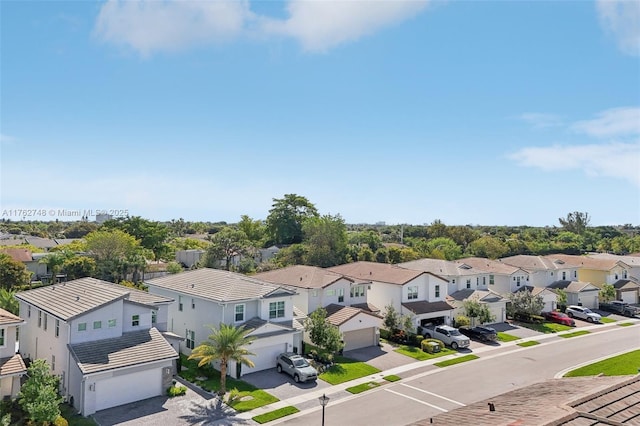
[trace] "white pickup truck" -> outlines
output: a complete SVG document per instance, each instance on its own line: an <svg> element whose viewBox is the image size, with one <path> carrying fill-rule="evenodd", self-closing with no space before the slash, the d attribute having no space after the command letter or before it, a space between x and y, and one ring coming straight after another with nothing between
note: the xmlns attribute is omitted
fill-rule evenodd
<svg viewBox="0 0 640 426"><path fill-rule="evenodd" d="M431 326L423 327L422 333L425 338L432 338L440 340L446 345L449 345L452 349L456 350L459 348L467 348L470 344L470 339L462 334L459 330L453 327L445 325L440 325L438 326Z"/></svg>

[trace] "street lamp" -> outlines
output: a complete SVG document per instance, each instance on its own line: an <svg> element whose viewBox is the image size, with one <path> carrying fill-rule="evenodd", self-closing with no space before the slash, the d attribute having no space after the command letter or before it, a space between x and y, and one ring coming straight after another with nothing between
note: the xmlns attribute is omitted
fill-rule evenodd
<svg viewBox="0 0 640 426"><path fill-rule="evenodd" d="M325 422L325 407L327 404L330 398L323 394L322 396L318 398L320 403L322 407L322 426L324 426Z"/></svg>

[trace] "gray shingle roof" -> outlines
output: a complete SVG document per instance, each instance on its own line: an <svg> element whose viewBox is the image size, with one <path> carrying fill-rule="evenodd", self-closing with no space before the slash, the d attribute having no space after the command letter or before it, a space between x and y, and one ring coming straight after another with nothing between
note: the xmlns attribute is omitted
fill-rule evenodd
<svg viewBox="0 0 640 426"><path fill-rule="evenodd" d="M176 359L179 355L156 328L126 333L119 337L69 345L70 352L83 374L89 374L119 368L131 366L169 359Z"/></svg>
<svg viewBox="0 0 640 426"><path fill-rule="evenodd" d="M17 293L16 298L26 302L63 320L67 321L120 299L129 300L135 303L140 303L152 306L157 303L171 302L171 299L147 293L140 290L129 288L93 278L87 277L63 283L57 284Z"/></svg>
<svg viewBox="0 0 640 426"><path fill-rule="evenodd" d="M148 285L166 289L180 293L220 302L224 302L265 298L281 293L288 294L295 294L295 292L264 281L237 273L209 268L203 268L149 280L144 283Z"/></svg>
<svg viewBox="0 0 640 426"><path fill-rule="evenodd" d="M415 314L420 314L433 313L435 312L452 310L455 308L445 301L428 302L426 301L417 301L413 302L402 303L402 306L406 308Z"/></svg>

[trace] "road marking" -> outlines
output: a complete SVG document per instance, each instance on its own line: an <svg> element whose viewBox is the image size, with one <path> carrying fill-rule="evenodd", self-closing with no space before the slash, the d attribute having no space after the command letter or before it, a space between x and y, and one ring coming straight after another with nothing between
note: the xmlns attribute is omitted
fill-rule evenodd
<svg viewBox="0 0 640 426"><path fill-rule="evenodd" d="M447 401L460 406L466 406L466 405L462 403L448 398L431 392L425 390L420 388L409 385L404 383L400 383L400 385L419 391L435 397L440 398Z"/></svg>
<svg viewBox="0 0 640 426"><path fill-rule="evenodd" d="M430 407L434 408L443 412L448 412L448 410L442 408L428 403L404 394L388 389L384 389L385 391L401 396Z"/></svg>

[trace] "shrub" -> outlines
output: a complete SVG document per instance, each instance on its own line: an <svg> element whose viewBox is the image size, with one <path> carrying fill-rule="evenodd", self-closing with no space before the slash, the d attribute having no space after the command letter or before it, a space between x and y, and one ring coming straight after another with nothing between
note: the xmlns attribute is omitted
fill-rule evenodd
<svg viewBox="0 0 640 426"><path fill-rule="evenodd" d="M67 420L63 417L60 414L55 420L53 423L54 426L68 426L69 424Z"/></svg>
<svg viewBox="0 0 640 426"><path fill-rule="evenodd" d="M414 336L415 346L420 347L421 347L421 344L424 339L424 336L420 335L416 335Z"/></svg>
<svg viewBox="0 0 640 426"><path fill-rule="evenodd" d="M545 320L545 318L541 316L537 315L530 315L530 321L533 323L543 323Z"/></svg>
<svg viewBox="0 0 640 426"><path fill-rule="evenodd" d="M234 388L228 393L227 397L227 401L226 401L228 405L232 405L235 402L241 397L240 392L237 388Z"/></svg>
<svg viewBox="0 0 640 426"><path fill-rule="evenodd" d="M445 346L443 342L437 339L428 338L423 340L422 339L421 346L422 351L429 353L434 353L435 351L435 347L431 344L429 343L436 343L439 347L439 351L443 350Z"/></svg>
<svg viewBox="0 0 640 426"><path fill-rule="evenodd" d="M455 327L459 328L460 327L466 327L470 326L470 319L466 316L462 315L458 315L455 319L454 321Z"/></svg>
<svg viewBox="0 0 640 426"><path fill-rule="evenodd" d="M184 386L177 386L173 385L167 389L167 394L170 398L171 397L181 396L186 394L187 388Z"/></svg>
<svg viewBox="0 0 640 426"><path fill-rule="evenodd" d="M388 340L390 339L391 335L390 331L385 329L380 329L380 338L382 338Z"/></svg>

